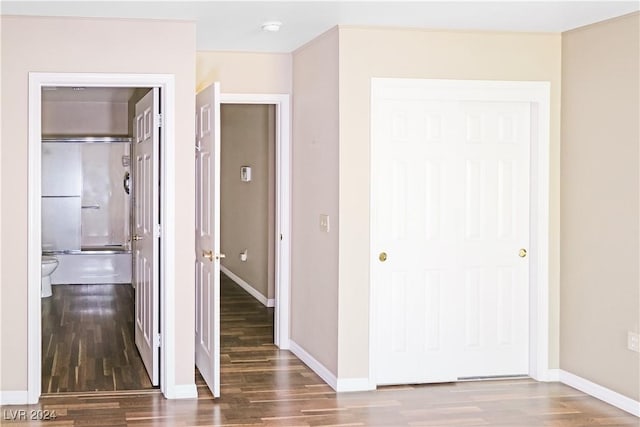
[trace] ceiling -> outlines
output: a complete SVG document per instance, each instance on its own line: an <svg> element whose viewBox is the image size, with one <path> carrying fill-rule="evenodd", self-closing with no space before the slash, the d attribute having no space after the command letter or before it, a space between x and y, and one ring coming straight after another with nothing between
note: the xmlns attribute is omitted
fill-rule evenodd
<svg viewBox="0 0 640 427"><path fill-rule="evenodd" d="M1 0L0 5L1 14L9 15L60 16L161 19L196 21L197 27L197 50L227 50L265 52L290 52L335 25L367 25L439 29L534 32L561 32L640 10L640 1L577 1L573 0L557 1L408 1L291 1L285 2L263 1L34 1L27 0L14 1ZM268 33L261 30L261 23L274 20L283 22L278 33Z"/></svg>

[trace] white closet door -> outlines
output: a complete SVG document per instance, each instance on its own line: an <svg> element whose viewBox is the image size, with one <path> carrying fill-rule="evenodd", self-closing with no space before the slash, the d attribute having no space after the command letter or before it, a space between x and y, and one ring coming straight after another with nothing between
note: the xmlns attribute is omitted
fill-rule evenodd
<svg viewBox="0 0 640 427"><path fill-rule="evenodd" d="M454 100L433 100L404 92L374 99L372 106L372 256L371 279L377 294L376 379L378 384L418 383L452 381L466 377L527 374L528 370L528 258L519 257L519 250L528 248L529 224L529 176L530 108L528 103L493 102Z"/></svg>

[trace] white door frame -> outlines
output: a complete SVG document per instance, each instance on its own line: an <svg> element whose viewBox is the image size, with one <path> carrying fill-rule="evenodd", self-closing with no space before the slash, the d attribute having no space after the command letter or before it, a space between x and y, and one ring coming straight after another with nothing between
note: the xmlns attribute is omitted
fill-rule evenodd
<svg viewBox="0 0 640 427"><path fill-rule="evenodd" d="M527 102L531 104L530 189L530 241L529 296L530 301L529 336L529 376L539 381L549 381L553 380L549 370L549 289L548 270L549 248L549 165L550 143L550 82L418 79L386 78L373 78L371 84L371 113L372 117L376 100L404 90L410 99L416 84L429 91L431 100L460 99L475 101ZM369 371L369 388L374 390L377 386L375 357L377 345L377 295L374 281L370 281L370 290ZM371 175L370 197L374 197L373 179ZM370 124L370 130L372 137L374 130L373 118ZM373 233L372 226L369 233Z"/></svg>
<svg viewBox="0 0 640 427"><path fill-rule="evenodd" d="M41 121L42 88L47 86L90 87L159 87L161 91L161 106L163 113L163 130L160 141L161 173L161 212L163 235L160 244L160 282L161 314L160 323L163 336L160 358L161 390L166 398L183 397L175 381L175 313L174 306L175 284L173 280L175 276L175 167L171 160L175 159L175 75L164 74L61 73L43 73L29 72L28 140L28 331L28 403L33 404L38 402L41 392L41 211Z"/></svg>
<svg viewBox="0 0 640 427"><path fill-rule="evenodd" d="M281 349L289 349L290 333L290 253L291 237L290 216L291 202L290 198L291 190L291 163L290 94L246 94L220 93L220 104L264 104L275 105L276 111L276 154L276 160L275 171L276 175L275 252L275 287L274 344Z"/></svg>

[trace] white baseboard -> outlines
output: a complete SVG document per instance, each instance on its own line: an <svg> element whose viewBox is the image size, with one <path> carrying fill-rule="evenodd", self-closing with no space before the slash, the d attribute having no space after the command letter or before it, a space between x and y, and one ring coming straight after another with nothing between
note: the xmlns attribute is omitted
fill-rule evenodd
<svg viewBox="0 0 640 427"><path fill-rule="evenodd" d="M339 379L327 368L293 340L289 340L289 350L302 361L328 384L332 388L337 392L344 392L365 391L374 390L375 387L371 388L369 378L351 378Z"/></svg>
<svg viewBox="0 0 640 427"><path fill-rule="evenodd" d="M562 370L555 368L557 369L549 369L547 370L547 374L544 380L542 381L549 382L556 382L560 381L560 371Z"/></svg>
<svg viewBox="0 0 640 427"><path fill-rule="evenodd" d="M376 389L375 385L372 385L368 377L362 378L346 378L342 379L340 377L337 382L337 392L342 392L371 391Z"/></svg>
<svg viewBox="0 0 640 427"><path fill-rule="evenodd" d="M634 400L614 391L599 385L588 380L563 370L559 370L559 380L563 383L601 400L640 418L640 402Z"/></svg>
<svg viewBox="0 0 640 427"><path fill-rule="evenodd" d="M289 339L289 350L295 355L327 383L332 388L337 391L337 377L327 368L293 340Z"/></svg>
<svg viewBox="0 0 640 427"><path fill-rule="evenodd" d="M165 395L166 399L197 399L198 396L196 383L192 384L175 385L169 389Z"/></svg>
<svg viewBox="0 0 640 427"><path fill-rule="evenodd" d="M0 405L11 405L24 404L28 404L28 391L0 391Z"/></svg>
<svg viewBox="0 0 640 427"><path fill-rule="evenodd" d="M225 267L221 265L220 270L226 275L233 281L266 307L275 307L275 299L268 299L248 283Z"/></svg>

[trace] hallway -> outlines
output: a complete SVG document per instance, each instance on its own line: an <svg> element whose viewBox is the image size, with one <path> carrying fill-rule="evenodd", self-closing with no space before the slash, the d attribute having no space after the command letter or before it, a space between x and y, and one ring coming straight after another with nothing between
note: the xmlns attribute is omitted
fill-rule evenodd
<svg viewBox="0 0 640 427"><path fill-rule="evenodd" d="M637 426L637 418L560 383L539 383L530 379L472 382L417 386L413 385L381 388L377 391L337 394L290 352L278 350L272 343L273 312L256 301L223 275L221 288L222 300L222 397L215 401L196 371L199 396L197 400L167 400L156 390L122 393L69 394L43 397L38 405L3 407L2 410L43 409L56 412L58 422L65 425L154 426L268 425L297 426L345 425L356 426L468 426L472 425L536 427L613 425L620 426ZM47 420L40 425L50 425Z"/></svg>
<svg viewBox="0 0 640 427"><path fill-rule="evenodd" d="M221 393L223 397L241 389L244 395L258 393L266 393L287 388L292 393L308 392L309 387L330 390L321 379L313 373L296 357L291 352L279 350L273 343L274 309L265 307L233 282L221 272ZM198 384L198 392L200 396L204 394L211 397L207 388L201 380Z"/></svg>

